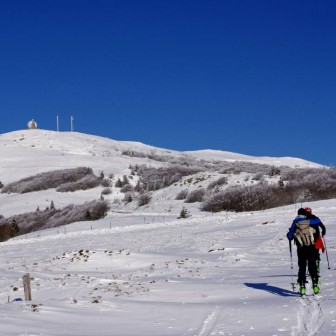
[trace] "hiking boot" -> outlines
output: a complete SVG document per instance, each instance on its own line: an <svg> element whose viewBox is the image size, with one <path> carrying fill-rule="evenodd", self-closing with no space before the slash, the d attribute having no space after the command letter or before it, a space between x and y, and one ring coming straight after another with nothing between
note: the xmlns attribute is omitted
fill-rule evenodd
<svg viewBox="0 0 336 336"><path fill-rule="evenodd" d="M300 287L299 292L301 296L306 294L306 279L298 279L298 283Z"/></svg>
<svg viewBox="0 0 336 336"><path fill-rule="evenodd" d="M318 283L318 279L312 279L312 285L314 294L318 294L320 292L320 288Z"/></svg>
<svg viewBox="0 0 336 336"><path fill-rule="evenodd" d="M314 284L316 285L313 285L313 290L314 294L318 294L320 291L320 286L319 288L318 284Z"/></svg>

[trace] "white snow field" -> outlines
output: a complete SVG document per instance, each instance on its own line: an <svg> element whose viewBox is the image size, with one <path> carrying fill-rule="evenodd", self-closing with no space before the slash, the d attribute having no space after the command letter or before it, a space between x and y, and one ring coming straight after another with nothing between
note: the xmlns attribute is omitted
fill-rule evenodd
<svg viewBox="0 0 336 336"><path fill-rule="evenodd" d="M129 209L113 208L104 219L78 223L19 236L0 244L0 335L9 336L163 336L250 335L261 336L332 335L336 333L335 253L336 221L336 199L294 205L261 211L240 213L225 212L213 214L199 211L196 205L188 205L192 217L177 220L182 203L175 204L158 202L145 209ZM187 154L152 148L141 144L115 141L87 135L34 130L0 134L0 180L6 183L44 171L77 166L88 166L100 171L122 175L131 163L148 162L145 158L141 159L122 156L120 150L137 147L142 151L146 149L178 156ZM297 295L297 287L293 292L289 246L286 234L300 205L311 207L327 228L326 239L330 270L324 253L322 257L322 274L321 293L313 297L309 282L307 295L304 299ZM0 213L5 216L36 210L36 206L48 205L51 199L57 204L79 203L99 197L100 189L96 188L87 192L59 193L51 190L19 195L13 194L0 194ZM32 301L25 301L22 280L26 272L31 276ZM294 282L297 278L296 253L293 245ZM304 164L305 160L293 159L293 165ZM118 197L117 192L110 197ZM306 165L312 167L314 162Z"/></svg>

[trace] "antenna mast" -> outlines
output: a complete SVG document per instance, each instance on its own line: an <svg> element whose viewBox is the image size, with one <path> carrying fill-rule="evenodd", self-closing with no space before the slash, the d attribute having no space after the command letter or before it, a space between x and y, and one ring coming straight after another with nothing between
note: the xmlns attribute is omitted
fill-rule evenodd
<svg viewBox="0 0 336 336"><path fill-rule="evenodd" d="M56 120L57 118L57 131L59 131L59 116L57 116Z"/></svg>
<svg viewBox="0 0 336 336"><path fill-rule="evenodd" d="M74 118L75 117L71 116L71 132L75 131L74 130Z"/></svg>

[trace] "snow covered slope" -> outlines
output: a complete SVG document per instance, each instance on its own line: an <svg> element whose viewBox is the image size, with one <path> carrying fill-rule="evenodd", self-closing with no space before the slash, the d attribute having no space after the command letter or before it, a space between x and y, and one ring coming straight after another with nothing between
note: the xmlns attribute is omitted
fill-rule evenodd
<svg viewBox="0 0 336 336"><path fill-rule="evenodd" d="M207 160L230 161L246 161L254 163L265 164L277 166L284 166L302 168L306 168L323 167L319 164L298 158L288 157L258 157L240 154L225 151L213 150L199 150L197 151L186 151L185 154L189 154L199 159Z"/></svg>
<svg viewBox="0 0 336 336"><path fill-rule="evenodd" d="M165 160L176 158L195 160L223 160L231 161L240 160L277 165L308 167L319 166L314 163L294 158L259 158L221 151L209 151L181 152L158 148L137 142L119 141L91 135L73 132L61 132L33 129L31 130L21 130L0 135L0 181L5 184L26 177L34 175L38 173L67 168L90 167L98 174L103 171L106 177L112 175L116 178L130 174L130 165L145 165L158 167L166 165ZM0 194L1 209L0 214L7 216L15 215L17 210L16 203L21 204L20 213L35 211L38 206L41 210L50 205L50 201L59 198L59 194L54 190L31 193L27 199L26 195L16 194L12 195ZM181 202L174 202L175 197L182 188L172 186L166 190L160 190L153 196L154 200L147 210L154 211L170 211L181 207ZM63 207L68 204L77 204L99 198L102 188L95 188L90 190L71 193L63 193L63 197L56 206ZM111 200L122 199L124 195L115 190L107 199ZM205 182L208 183L220 176L208 174ZM131 204L127 210L133 209L135 204ZM195 187L207 187L198 183ZM233 185L238 182L234 176ZM189 208L196 208L196 205L190 205ZM238 176L240 180L246 176ZM171 204L166 204L169 198ZM134 152L134 156L129 155ZM162 159L161 161L154 158ZM128 155L124 155L126 151Z"/></svg>
<svg viewBox="0 0 336 336"><path fill-rule="evenodd" d="M309 203L327 226L327 241L331 270L327 269L326 257L322 254L322 290L320 295L301 298L291 288L291 271L288 244L285 234L296 211L295 206L250 213L240 213L200 214L184 220L177 220L175 216L164 214L114 214L100 221L75 223L64 228L51 229L16 238L0 244L0 312L2 319L0 326L0 334L8 336L20 335L31 336L41 335L56 336L117 336L242 335L251 336L328 335L336 332L336 311L335 248L334 250L336 206L335 200ZM17 301L24 299L22 276L27 273L31 275L32 301ZM294 279L296 279L296 254L294 253ZM308 284L308 294L312 290Z"/></svg>
<svg viewBox="0 0 336 336"><path fill-rule="evenodd" d="M122 152L128 150L138 150L144 152L154 152L163 155L171 152L134 142L120 142L105 138L96 136L72 132L59 132L40 130L35 130L27 130L17 131L0 135L0 152L1 158L0 175L3 183L34 174L51 170L84 166L91 167L97 171L102 170L108 174L111 171L116 174L121 173L129 166L131 160L129 156L122 155ZM136 162L143 163L149 162L147 159L138 158Z"/></svg>
<svg viewBox="0 0 336 336"><path fill-rule="evenodd" d="M111 211L104 219L78 223L28 234L0 243L0 312L1 316L0 335L15 336L173 336L245 335L250 336L328 335L336 333L336 282L335 277L336 199L302 204L311 207L328 228L326 238L331 269L329 271L326 256L322 254L322 290L320 295L301 298L292 290L291 282L296 279L296 256L294 252L294 273L292 279L288 242L285 235L300 204L262 211L243 213L212 213L199 212L196 205L190 205L192 216L186 219L177 219L182 201L167 201L163 194L176 191L160 190L153 205L145 210ZM159 166L166 163L143 158L122 155L123 151L137 151L155 155L179 157L194 156L200 159L216 159L240 160L243 156L221 152L184 153L157 148L138 143L123 142L77 133L61 133L39 130L27 130L0 135L0 180L5 183L40 172L63 168L87 166L107 174L130 174L129 165L142 163ZM35 210L37 205L48 205L52 199L57 207L68 202L79 203L99 197L101 189L95 189L72 193L59 193L53 190L23 194L0 194L0 213L6 215ZM31 275L32 301L24 301L22 276L27 273ZM299 161L281 158L278 164L298 165ZM306 162L310 168L315 164ZM311 294L310 283L307 292Z"/></svg>
<svg viewBox="0 0 336 336"><path fill-rule="evenodd" d="M205 160L249 161L259 163L263 163L278 166L285 165L293 167L314 167L321 166L315 163L295 158L284 158L256 157L221 151L206 150L202 151L179 152L155 147L136 142L121 141L85 134L73 132L57 132L38 129L34 130L21 130L0 135L0 154L1 158L0 171L0 178L3 183L49 170L76 167L86 165L98 171L103 171L107 174L111 173L122 174L130 163L158 165L157 161L136 157L132 158L121 154L126 151L131 151L154 155L172 157L192 157Z"/></svg>

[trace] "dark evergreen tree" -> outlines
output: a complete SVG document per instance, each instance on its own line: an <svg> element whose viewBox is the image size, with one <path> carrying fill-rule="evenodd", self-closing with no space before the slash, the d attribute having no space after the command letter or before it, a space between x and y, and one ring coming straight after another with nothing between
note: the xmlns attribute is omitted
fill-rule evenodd
<svg viewBox="0 0 336 336"><path fill-rule="evenodd" d="M11 223L10 226L10 237L14 237L15 236L19 233L20 229L15 219L16 218L13 218Z"/></svg>
<svg viewBox="0 0 336 336"><path fill-rule="evenodd" d="M85 220L91 220L92 218L90 210L87 210L85 214Z"/></svg>
<svg viewBox="0 0 336 336"><path fill-rule="evenodd" d="M120 179L119 177L115 184L115 187L120 188L124 185L122 183Z"/></svg>
<svg viewBox="0 0 336 336"><path fill-rule="evenodd" d="M185 207L183 207L180 213L180 217L178 218L188 218L190 215L188 211Z"/></svg>

